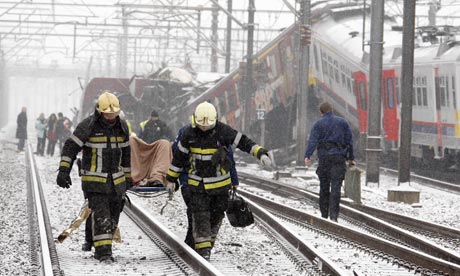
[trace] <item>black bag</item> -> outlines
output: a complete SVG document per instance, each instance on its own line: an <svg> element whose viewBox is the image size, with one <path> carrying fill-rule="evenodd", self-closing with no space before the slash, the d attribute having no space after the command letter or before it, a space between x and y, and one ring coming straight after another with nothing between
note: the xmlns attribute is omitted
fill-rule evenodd
<svg viewBox="0 0 460 276"><path fill-rule="evenodd" d="M230 223L233 227L245 227L250 225L254 223L254 218L252 212L249 207L247 201L246 203L241 196L237 195L235 191L230 191L229 193L230 195L228 201L228 207L226 213L228 219Z"/></svg>

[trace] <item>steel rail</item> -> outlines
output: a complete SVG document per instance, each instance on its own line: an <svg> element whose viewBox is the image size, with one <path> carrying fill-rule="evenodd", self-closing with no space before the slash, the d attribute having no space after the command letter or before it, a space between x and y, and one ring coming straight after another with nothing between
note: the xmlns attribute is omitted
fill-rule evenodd
<svg viewBox="0 0 460 276"><path fill-rule="evenodd" d="M367 214L355 208L348 202L341 200L342 205L341 212L343 214L359 221L365 221L367 225L379 230L396 239L404 242L412 247L438 258L460 265L460 256L455 252L446 249L434 243L421 238L408 232L400 227L394 226L380 219L373 217L372 214ZM243 172L239 172L239 178L255 185L261 185L265 189L269 189L273 191L287 193L295 196L309 199L318 203L318 195L314 194L310 192L298 189L276 181L254 176ZM420 221L413 224L420 227L424 224ZM429 228L433 228L433 224L428 227L427 225L426 232ZM448 231L445 227L443 231ZM450 235L456 235L454 232ZM377 208L373 210L376 212ZM403 216L400 217L404 220Z"/></svg>
<svg viewBox="0 0 460 276"><path fill-rule="evenodd" d="M39 177L32 151L31 145L27 142L27 149L26 154L27 158L27 166L29 178L28 179L32 189L32 195L34 203L35 203L36 217L38 224L38 230L40 249L41 249L40 260L41 268L43 275L61 275L59 264L56 251L54 247L54 241L46 207Z"/></svg>
<svg viewBox="0 0 460 276"><path fill-rule="evenodd" d="M359 243L383 252L421 267L426 268L432 271L442 271L442 272L452 276L456 276L460 275L460 265L441 259L432 256L427 253L421 252L399 244L385 240L381 238L345 227L339 224L331 222L325 219L315 216L276 202L263 198L251 193L239 190L239 193L262 206L279 212L287 216L292 217L299 221L303 221L321 228L331 233L344 237L349 240Z"/></svg>
<svg viewBox="0 0 460 276"><path fill-rule="evenodd" d="M254 215L260 219L260 221L276 231L280 236L288 242L305 258L308 263L313 264L319 260L319 269L325 273L329 273L331 275L347 275L347 273L334 264L330 259L325 256L313 247L309 245L303 240L295 233L289 229L285 227L281 221L273 215L250 199L246 198L244 199L249 203L251 211L255 214ZM245 192L240 190L241 194L247 195Z"/></svg>
<svg viewBox="0 0 460 276"><path fill-rule="evenodd" d="M130 218L134 220L136 224L140 221L148 227L148 231L152 232L162 240L166 245L168 247L172 249L176 255L180 257L190 268L201 276L223 276L223 274L212 265L206 261L197 253L187 245L184 243L172 232L151 215L141 208L134 202L131 201L131 204L126 204L124 211ZM148 233L141 227L144 232Z"/></svg>

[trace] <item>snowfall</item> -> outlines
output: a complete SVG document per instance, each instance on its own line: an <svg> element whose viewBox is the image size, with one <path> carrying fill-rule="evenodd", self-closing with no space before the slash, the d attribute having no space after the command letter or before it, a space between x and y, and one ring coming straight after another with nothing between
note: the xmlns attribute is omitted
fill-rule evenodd
<svg viewBox="0 0 460 276"><path fill-rule="evenodd" d="M0 275L31 275L26 199L25 152L17 152L17 141L14 137L15 125L11 124L0 130L0 182L1 188L0 199L1 203L0 212ZM243 275L299 275L298 271L273 247L271 241L263 235L255 225L242 229L232 228L225 218L212 254L212 258L226 258L241 270ZM397 178L382 174L379 184L362 185L362 200L364 204L456 228L460 228L460 202L458 194L438 190L412 182L409 186L420 191L420 204L412 205L387 201L387 189L397 187ZM78 177L74 169L72 176L73 184L70 189L61 189L55 184L56 171L59 161L59 151L56 147L57 154L53 157L47 156L35 156L50 215L50 219L54 238L67 227L80 208L83 198ZM176 193L173 201L162 215L159 211L166 198L159 198L155 201L136 198L145 208L150 209L151 213L181 238L185 237L186 225L185 206L179 193ZM90 265L94 265L95 275L132 275L123 260L115 263L111 266L105 265L102 272L99 263L90 258L93 253L80 251L84 233L83 226L62 244L57 244L58 252L72 258L81 258ZM114 257L119 259L148 257L142 248L132 249L133 240L138 239L134 234L124 231L121 224L123 243L114 245ZM312 168L306 172L312 179L297 178L289 180L291 184L304 189L317 192L319 188L317 179ZM237 167L238 171L242 171L272 179L274 172L264 171L255 163L244 167ZM29 142L34 152L36 145L33 129L29 129ZM313 214L319 216L318 210L311 208ZM365 173L360 182L365 183Z"/></svg>

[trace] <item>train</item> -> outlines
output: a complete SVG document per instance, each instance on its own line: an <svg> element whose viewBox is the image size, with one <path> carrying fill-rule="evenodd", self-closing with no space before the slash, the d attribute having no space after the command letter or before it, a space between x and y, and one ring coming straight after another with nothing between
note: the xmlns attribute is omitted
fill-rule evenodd
<svg viewBox="0 0 460 276"><path fill-rule="evenodd" d="M177 129L187 123L196 105L204 101L210 101L216 106L220 120L258 139L264 137L264 147L279 150L287 164L295 158L296 140L298 64L298 23L286 28L272 41L254 55L253 90L245 91L245 63L241 62L239 67L218 81L209 89L185 95L184 91L167 94L172 101L164 111L172 128ZM368 124L369 80L369 53L363 44L365 37L370 37L368 32L362 30L363 12L368 13L359 2L336 1L332 4L326 1L316 1L312 6L312 36L310 48L310 59L308 99L309 120L317 119L318 104L322 101L332 102L335 112L348 120L354 131L357 149L364 150ZM460 85L460 28L450 25L420 26L416 29L414 77L413 102L412 143L411 153L415 161L445 168L460 168L460 101L457 89ZM401 78L402 28L392 14L387 12L384 21L384 48L381 97L382 101L382 148L384 155L394 159L399 150L400 120ZM136 92L137 99L143 99L143 92ZM149 106L153 106L152 102L142 102ZM152 80L148 87L155 86Z"/></svg>

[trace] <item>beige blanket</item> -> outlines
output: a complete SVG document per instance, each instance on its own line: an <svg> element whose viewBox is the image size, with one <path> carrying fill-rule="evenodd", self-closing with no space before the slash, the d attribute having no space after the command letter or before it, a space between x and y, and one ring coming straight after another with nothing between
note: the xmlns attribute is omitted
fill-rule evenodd
<svg viewBox="0 0 460 276"><path fill-rule="evenodd" d="M171 143L167 140L161 139L151 144L147 144L142 140L132 135L129 140L131 148L131 173L134 185L148 182L152 182L156 180L166 185L166 176L172 160L172 154Z"/></svg>

